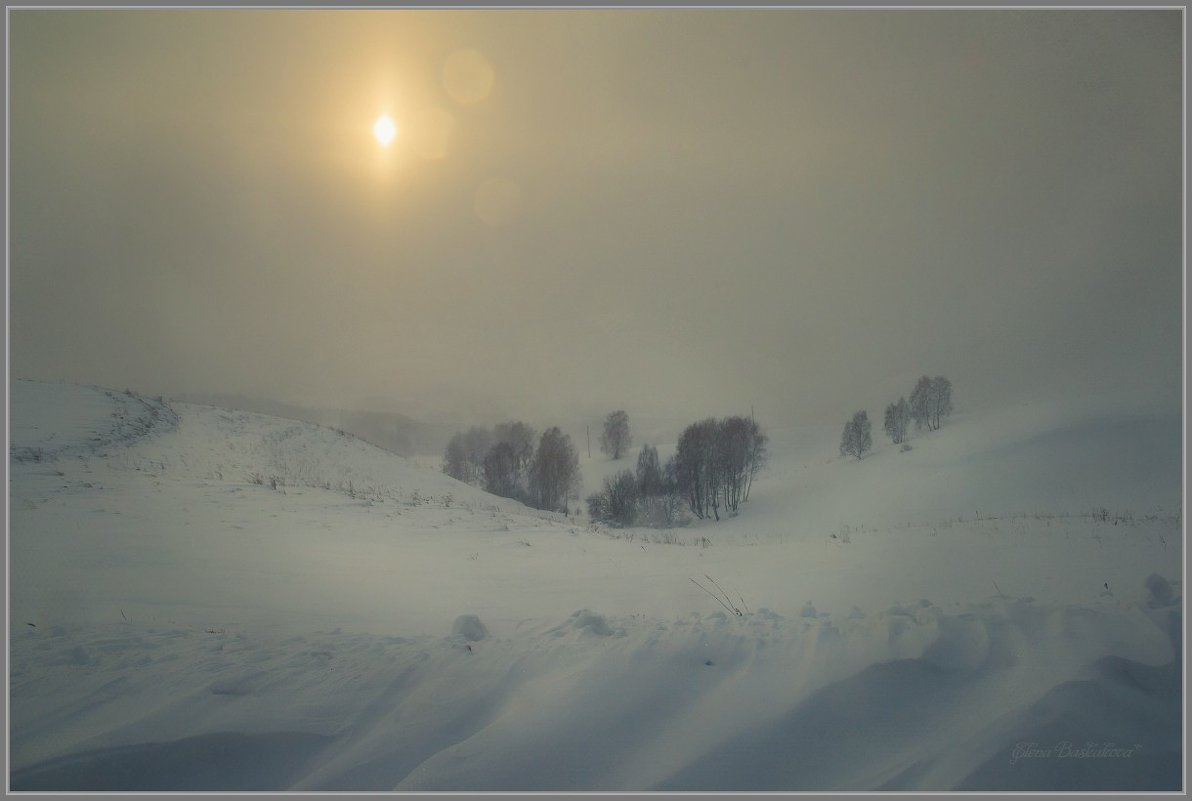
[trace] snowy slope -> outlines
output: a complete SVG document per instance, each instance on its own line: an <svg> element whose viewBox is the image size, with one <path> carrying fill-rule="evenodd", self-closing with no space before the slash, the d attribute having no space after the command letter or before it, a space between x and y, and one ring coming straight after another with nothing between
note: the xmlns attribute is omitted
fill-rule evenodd
<svg viewBox="0 0 1192 801"><path fill-rule="evenodd" d="M873 449L862 460L838 455L839 428L778 428L768 430L775 459L758 477L748 512L734 520L704 527L699 533L718 542L788 542L794 539L823 538L847 525L850 529L934 525L947 520L1042 515L1082 515L1103 509L1122 515L1177 515L1182 505L1180 416L1110 413L1092 407L1070 409L1026 406L952 421L936 432L910 432L910 451L903 452L874 426ZM600 454L581 459L586 494L598 491L605 476L636 467L637 448L615 462ZM664 462L674 451L674 444L657 446Z"/></svg>
<svg viewBox="0 0 1192 801"><path fill-rule="evenodd" d="M163 403L94 389L18 381L11 387L10 626L12 789L1047 789L1170 787L1178 784L1182 540L1178 456L1159 419L1080 420L1011 416L967 420L915 440L909 453L882 447L862 461L837 459L807 432L775 432L774 459L739 518L667 532L590 530L584 523L498 499L327 428L213 407ZM1067 741L1138 745L1129 756L1012 758L1016 743ZM744 615L732 614L691 579L716 593L714 578Z"/></svg>

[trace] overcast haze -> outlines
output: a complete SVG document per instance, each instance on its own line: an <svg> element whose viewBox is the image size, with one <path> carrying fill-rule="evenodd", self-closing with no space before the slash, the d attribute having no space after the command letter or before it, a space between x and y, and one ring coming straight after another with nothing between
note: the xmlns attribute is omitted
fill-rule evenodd
<svg viewBox="0 0 1192 801"><path fill-rule="evenodd" d="M769 422L833 422L907 393L920 373L949 375L959 409L1140 387L1146 402L1178 414L1181 378L1181 12L1165 12L548 11L196 11L10 12L11 375L91 383L152 393L227 392L305 403L487 420L516 415L540 426L622 407L634 414L687 418L749 410ZM373 139L373 121L388 112L400 130L388 149Z"/></svg>

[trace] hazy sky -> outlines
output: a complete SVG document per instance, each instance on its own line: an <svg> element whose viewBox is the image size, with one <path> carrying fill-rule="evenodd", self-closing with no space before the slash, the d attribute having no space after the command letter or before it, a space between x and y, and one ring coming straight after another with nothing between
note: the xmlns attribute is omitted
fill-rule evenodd
<svg viewBox="0 0 1192 801"><path fill-rule="evenodd" d="M684 10L390 11L17 11L10 13L11 375L132 387L149 393L232 392L304 403L494 418L516 414L539 425L623 407L633 414L688 418L756 409L763 420L843 420L859 407L876 416L922 373L950 375L960 408L1141 386L1141 395L1178 413L1181 361L1181 20L1179 12ZM391 114L400 132L386 149L372 135L379 114Z"/></svg>

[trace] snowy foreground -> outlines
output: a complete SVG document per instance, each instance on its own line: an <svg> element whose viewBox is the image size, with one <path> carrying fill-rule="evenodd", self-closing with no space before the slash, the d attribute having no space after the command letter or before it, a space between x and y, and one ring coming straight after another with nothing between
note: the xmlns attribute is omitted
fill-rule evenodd
<svg viewBox="0 0 1192 801"><path fill-rule="evenodd" d="M1065 419L1024 412L954 421L904 453L885 443L863 461L835 458L831 432L772 431L774 458L738 518L669 531L607 531L501 500L332 430L270 417L71 386L14 381L11 390L10 685L12 789L162 790L1178 789L1181 782L1182 537L1179 421L1134 417ZM589 486L612 466L595 460L584 465ZM725 589L725 606L692 582Z"/></svg>

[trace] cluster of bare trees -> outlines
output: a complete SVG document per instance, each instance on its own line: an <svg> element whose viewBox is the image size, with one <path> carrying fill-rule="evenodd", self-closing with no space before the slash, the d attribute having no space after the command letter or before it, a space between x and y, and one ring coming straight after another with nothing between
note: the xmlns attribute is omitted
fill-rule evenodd
<svg viewBox="0 0 1192 801"><path fill-rule="evenodd" d="M909 406L911 419L914 419L917 429L938 430L944 417L952 413L952 389L951 382L943 376L932 378L922 375L911 394Z"/></svg>
<svg viewBox="0 0 1192 801"><path fill-rule="evenodd" d="M450 440L445 452L442 470L446 474L463 482L477 485L483 482L483 462L493 442L492 432L487 429L475 426L462 433L457 432Z"/></svg>
<svg viewBox="0 0 1192 801"><path fill-rule="evenodd" d="M594 521L625 527L639 525L656 528L670 528L683 522L681 507L682 503L675 475L675 463L673 457L664 467L660 462L657 449L649 444L640 449L635 471L624 470L604 480L602 490L586 498L589 516Z"/></svg>
<svg viewBox="0 0 1192 801"><path fill-rule="evenodd" d="M640 449L635 470L624 470L604 480L601 491L586 498L591 519L619 526L641 525L665 529L685 522L684 501L696 517L720 519L722 509L733 515L748 498L754 477L767 461L767 436L752 418L733 416L721 419L709 418L690 425L681 434L675 455L662 465L656 448L647 444ZM524 422L510 422L488 429L476 426L454 435L445 449L442 470L448 475L504 497L513 498L540 509L566 511L568 500L575 497L581 481L577 454L569 436L554 426L540 436ZM631 446L628 415L620 409L607 415L601 437L601 447L613 460L621 457Z"/></svg>
<svg viewBox="0 0 1192 801"><path fill-rule="evenodd" d="M680 524L685 514L682 509L684 502L696 517L720 519L721 510L734 515L742 502L747 501L754 477L767 461L767 436L753 419L739 416L720 419L709 418L689 425L680 436L675 455L663 465L654 446L646 445L640 450L635 471L624 470L606 479L602 491L587 498L589 515L595 520L621 526L640 525L663 528Z"/></svg>
<svg viewBox="0 0 1192 801"><path fill-rule="evenodd" d="M894 444L906 443L910 421L914 421L916 429L939 430L944 418L952 413L952 386L950 380L943 376L930 377L922 376L912 390L909 403L905 397L900 397L898 401L887 405L884 417L884 429ZM852 455L859 459L872 447L871 426L866 411L857 411L845 425L840 446L840 455Z"/></svg>
<svg viewBox="0 0 1192 801"><path fill-rule="evenodd" d="M734 514L741 502L748 500L753 479L767 459L766 436L753 419L737 416L717 420L711 418L689 425L680 436L674 462L674 472L677 488L686 498L693 514L702 519L712 517L719 520L721 507Z"/></svg>
<svg viewBox="0 0 1192 801"><path fill-rule="evenodd" d="M575 495L580 481L578 457L569 436L556 427L550 428L539 438L531 427L518 421L496 425L492 430L476 427L454 435L446 447L442 471L456 479L479 486L496 495L516 499L540 509L566 511L567 500Z"/></svg>

